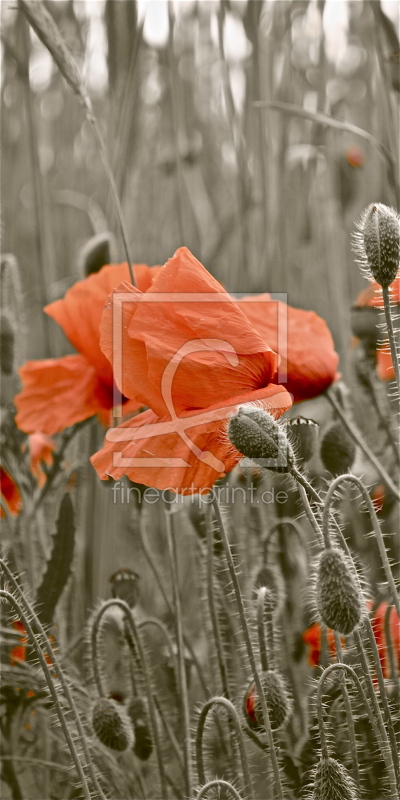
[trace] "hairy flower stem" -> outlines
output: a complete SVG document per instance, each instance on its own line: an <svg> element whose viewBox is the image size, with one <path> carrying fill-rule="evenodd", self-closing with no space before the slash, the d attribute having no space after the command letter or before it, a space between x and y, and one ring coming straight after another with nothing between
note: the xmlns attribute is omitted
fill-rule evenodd
<svg viewBox="0 0 400 800"><path fill-rule="evenodd" d="M271 599L267 587L260 587L257 594L257 628L261 668L263 672L269 669L274 669L274 639L271 606ZM269 643L270 657L268 655L265 632L265 627L267 627L267 638Z"/></svg>
<svg viewBox="0 0 400 800"><path fill-rule="evenodd" d="M53 648L49 639L38 617L34 612L32 607L21 590L18 584L4 560L0 558L0 566L6 575L11 584L13 589L19 597L31 619L34 624L35 632L40 636L44 643L44 648L50 659L57 674L66 699L69 705L75 721L79 736L80 743L82 747L91 779L94 787L101 800L105 800L105 796L97 779L97 776L92 763L87 741L87 737L77 710L74 699L63 672L60 667Z"/></svg>
<svg viewBox="0 0 400 800"><path fill-rule="evenodd" d="M372 652L373 660L378 681L379 689L383 711L391 745L398 789L400 793L400 773L399 758L395 733L393 725L393 721L389 706L385 684L377 645L370 619L368 616L365 620L365 626L370 648Z"/></svg>
<svg viewBox="0 0 400 800"><path fill-rule="evenodd" d="M267 706L259 673L257 667L247 621L245 614L244 606L239 584L225 526L223 522L220 509L217 500L213 499L213 506L216 516L223 546L234 591L241 627L252 672L258 695L261 705L262 714L266 731L269 748L269 754L271 759L275 785L275 800L284 800L283 790L281 781L280 772Z"/></svg>
<svg viewBox="0 0 400 800"><path fill-rule="evenodd" d="M171 0L168 0L168 47L167 45L169 67L171 102L173 132L174 150L177 179L177 191L178 227L180 242L181 246L185 240L184 200L185 192L185 187L179 148L179 98L177 94L177 75L173 36L174 32L174 19L173 6Z"/></svg>
<svg viewBox="0 0 400 800"><path fill-rule="evenodd" d="M234 800L242 800L239 794L233 785L226 781L222 779L215 779L210 781L202 787L200 789L196 796L195 800L203 800L206 794L210 789L217 788L221 788L229 791L231 794Z"/></svg>
<svg viewBox="0 0 400 800"><path fill-rule="evenodd" d="M400 681L397 669L391 633L390 626L390 620L391 612L394 607L393 605L388 605L385 613L384 624L384 628L386 643L386 647L388 655L390 668L390 676L393 683L396 688L399 701L400 701Z"/></svg>
<svg viewBox="0 0 400 800"><path fill-rule="evenodd" d="M358 429L357 430L331 392L329 390L325 395L335 411L337 415L341 420L346 430L366 457L373 465L382 479L382 480L390 490L396 499L400 502L400 492L384 467L369 447Z"/></svg>
<svg viewBox="0 0 400 800"><path fill-rule="evenodd" d="M323 543L323 537L322 532L319 526L318 522L309 502L307 494L303 486L299 484L299 491L304 507L306 515L312 527L318 542L321 546Z"/></svg>
<svg viewBox="0 0 400 800"><path fill-rule="evenodd" d="M166 777L163 760L157 725L156 714L154 700L151 688L150 672L144 650L138 631L136 623L131 610L127 603L120 599L116 598L112 598L101 605L93 621L92 634L92 643L96 642L102 618L105 612L111 607L118 607L123 611L138 654L138 658L144 675L149 676L145 683L145 688L150 719L153 735L154 748L156 753L161 785L162 798L168 798Z"/></svg>
<svg viewBox="0 0 400 800"><path fill-rule="evenodd" d="M381 753L385 762L388 773L390 784L390 800L399 800L399 795L397 789L396 777L390 743L384 723L381 710L376 695L372 680L363 642L358 628L356 628L352 635L354 639L360 659L364 678L366 682L370 702L374 710L379 729L378 738L380 745Z"/></svg>
<svg viewBox="0 0 400 800"><path fill-rule="evenodd" d="M221 676L222 694L228 699L230 699L230 693L228 679L228 672L224 649L220 630L214 590L214 563L213 530L210 518L207 527L207 595L213 635L215 641L219 671Z"/></svg>
<svg viewBox="0 0 400 800"><path fill-rule="evenodd" d="M186 676L181 604L179 589L179 580L177 564L177 559L175 535L173 528L173 522L171 510L166 506L165 513L167 537L171 572L173 600L174 619L176 631L179 690L179 697L181 706L183 727L183 742L185 769L185 786L187 798L191 796L193 783L192 776L191 738L190 727L190 711Z"/></svg>
<svg viewBox="0 0 400 800"><path fill-rule="evenodd" d="M265 536L263 543L263 562L265 565L267 561L268 549L270 542L274 534L286 525L291 527L296 534L300 545L301 545L302 549L306 550L306 544L303 532L298 522L290 517L280 517L279 519L272 527ZM321 533L318 527L318 532L315 531L317 538L321 539ZM298 488L303 489L303 493L306 493L302 486ZM307 500L307 495L305 495L305 496Z"/></svg>
<svg viewBox="0 0 400 800"><path fill-rule="evenodd" d="M173 617L173 610L165 589L160 573L157 566L144 538L141 527L139 523L139 534L140 544L147 562L150 568L153 573L163 598L165 605L170 616ZM209 690L205 681L200 663L192 646L190 639L184 634L183 635L184 645L189 651L198 675L199 681L204 695L207 699L209 696Z"/></svg>
<svg viewBox="0 0 400 800"><path fill-rule="evenodd" d="M219 705L227 710L235 731L238 743L243 773L244 785L244 790L254 797L250 771L239 717L236 708L227 698L221 697L213 697L205 703L201 711L197 725L196 736L196 755L198 774L201 783L205 783L206 779L204 767L203 750L203 736L207 717L209 713L214 707Z"/></svg>
<svg viewBox="0 0 400 800"><path fill-rule="evenodd" d="M323 758L328 758L329 754L326 735L325 724L323 718L323 701L322 703L324 685L327 678L331 673L340 670L344 671L353 681L355 685L368 717L380 747L383 756L386 763L387 760L379 729L365 692L359 679L354 669L349 665L337 662L327 667L321 675L318 683L317 698L317 714L322 754ZM391 784L395 786L392 782L394 778L394 770L392 770L393 774L391 777ZM397 798L396 789L391 800Z"/></svg>
<svg viewBox="0 0 400 800"><path fill-rule="evenodd" d="M0 590L0 598L3 598L13 606L26 631L38 657L42 669L52 698L63 733L78 774L86 800L91 800L91 793L85 775L83 766L81 762L61 706L59 696L50 670L41 647L40 646L26 614L18 600L9 592L4 590ZM60 674L60 669L57 664L57 673Z"/></svg>
<svg viewBox="0 0 400 800"><path fill-rule="evenodd" d="M391 312L389 287L385 286L382 286L382 291L386 324L388 335L390 350L393 366L395 377L397 392L397 399L400 400L400 364L399 355L397 351L396 344L395 334Z"/></svg>
<svg viewBox="0 0 400 800"><path fill-rule="evenodd" d="M325 500L323 514L323 526L324 536L329 536L328 532L329 526L329 515L334 494L337 488L343 483L351 483L356 486L360 491L369 513L373 527L388 585L393 598L397 613L400 618L400 600L393 575L391 570L382 532L379 523L372 501L365 486L359 478L351 474L348 474L337 477L331 484L328 490Z"/></svg>
<svg viewBox="0 0 400 800"><path fill-rule="evenodd" d="M358 785L360 781L359 767L357 753L357 747L356 743L354 722L349 695L348 692L344 675L342 674L340 684L341 692L345 710L348 729L352 766L353 777ZM335 631L334 633L337 658L337 663L343 663L343 655L340 635Z"/></svg>

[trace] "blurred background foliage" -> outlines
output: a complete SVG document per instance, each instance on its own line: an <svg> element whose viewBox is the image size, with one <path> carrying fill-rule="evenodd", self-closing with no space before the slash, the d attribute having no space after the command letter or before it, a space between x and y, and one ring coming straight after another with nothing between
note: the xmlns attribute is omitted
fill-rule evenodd
<svg viewBox="0 0 400 800"><path fill-rule="evenodd" d="M363 284L351 252L350 233L360 212L371 200L398 206L399 2L328 0L239 0L166 2L162 0L52 0L47 3L83 75L105 137L124 209L133 261L162 264L184 243L230 292L287 292L289 304L315 310L327 320L342 360L341 369L346 374L350 306ZM95 142L82 108L65 84L48 51L37 38L14 2L2 2L2 174L5 233L2 252L13 252L20 266L23 297L20 325L25 332L21 360L63 354L69 349L57 327L40 312L44 304L60 297L82 274L79 251L91 235L108 229L117 232L115 216ZM380 144L321 123L318 111L361 128ZM123 248L117 238L115 260L124 260ZM296 106L296 111L272 105L278 102Z"/></svg>

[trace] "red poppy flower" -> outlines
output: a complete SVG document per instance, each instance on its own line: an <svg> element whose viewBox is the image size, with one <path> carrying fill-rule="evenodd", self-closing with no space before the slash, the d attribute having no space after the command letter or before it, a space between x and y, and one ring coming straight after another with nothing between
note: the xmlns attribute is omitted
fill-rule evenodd
<svg viewBox="0 0 400 800"><path fill-rule="evenodd" d="M64 298L45 307L44 311L58 323L78 353L59 358L28 362L19 370L24 389L14 398L17 409L16 422L19 428L28 433L42 432L48 435L53 435L72 425L96 414L105 425L110 424L110 412L113 406L114 387L112 370L109 362L100 349L99 338L99 327L106 300L111 291L123 280L130 279L127 262L116 265L107 265L98 272L78 282L68 290ZM147 266L138 264L133 267L135 276L143 290L147 289L152 273ZM128 403L122 398L125 414L138 408L138 403Z"/></svg>
<svg viewBox="0 0 400 800"><path fill-rule="evenodd" d="M279 307L262 299L235 302L185 247L181 248L157 274L149 290L144 294L125 282L117 287L114 305L121 314L121 347L113 347L113 303L110 299L105 311L101 327L101 345L106 356L113 362L115 380L122 394L150 407L148 411L108 432L105 447L91 459L101 478L119 478L125 474L131 479L160 489L171 488L184 493L210 488L218 477L231 470L241 457L223 436L227 419L240 403L258 400L279 417L293 402L286 388L272 383L280 360L260 331L273 332ZM303 384L313 383L313 388L299 389L300 397L317 395L333 378L337 362L330 339L330 377L326 373L316 379L306 362L306 351L314 346L312 325L308 322L308 341L293 344L293 350L303 357ZM271 305L274 325L259 319ZM300 374L293 369L291 386L300 385ZM299 340L305 335L303 327L298 335ZM249 320L255 317L259 330Z"/></svg>
<svg viewBox="0 0 400 800"><path fill-rule="evenodd" d="M315 623L302 633L302 638L308 648L307 657L309 666L318 666L320 662L322 643L322 633L320 623ZM335 658L336 654L335 639L334 632L330 629L326 629L326 637L329 650L331 656ZM342 646L344 646L344 639L341 637Z"/></svg>
<svg viewBox="0 0 400 800"><path fill-rule="evenodd" d="M16 517L20 512L22 508L22 499L20 491L17 484L4 467L0 466L0 489L1 499L11 516ZM0 507L0 518L5 518L6 513L2 505Z"/></svg>
<svg viewBox="0 0 400 800"><path fill-rule="evenodd" d="M27 645L29 640L27 635L26 630L23 624L20 620L13 620L12 625L13 629L22 635L18 637L19 644L15 645L11 650L10 655L10 665L14 666L18 663L26 660Z"/></svg>
<svg viewBox="0 0 400 800"><path fill-rule="evenodd" d="M45 484L47 477L43 465L50 467L53 462L53 453L56 447L55 442L46 435L40 432L37 432L29 435L28 442L30 461L30 470L32 474L36 479L40 488Z"/></svg>
<svg viewBox="0 0 400 800"><path fill-rule="evenodd" d="M357 309L366 308L372 308L383 309L382 287L376 282L371 282L358 296L354 305ZM394 370L388 340L387 340L376 349L376 368L379 378L383 381L390 381L394 379ZM400 305L400 270L397 276L390 286L390 295L391 303L398 306Z"/></svg>
<svg viewBox="0 0 400 800"><path fill-rule="evenodd" d="M383 673L385 678L389 678L391 674L385 629L385 618L388 607L388 602L382 602L378 607L374 613L371 622L378 649L380 659ZM392 644L396 673L400 675L400 619L395 608L393 606L389 614L389 626L390 636Z"/></svg>

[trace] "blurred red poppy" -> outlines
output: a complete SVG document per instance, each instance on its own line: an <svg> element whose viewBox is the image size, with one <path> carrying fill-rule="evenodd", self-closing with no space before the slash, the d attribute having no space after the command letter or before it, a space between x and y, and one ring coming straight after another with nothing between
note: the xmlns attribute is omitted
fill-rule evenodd
<svg viewBox="0 0 400 800"><path fill-rule="evenodd" d="M231 470L241 457L224 437L225 422L239 404L257 400L279 417L293 402L285 387L274 384L280 359L273 348L278 348L278 314L288 314L285 305L271 302L268 294L234 301L186 248L180 248L157 274L149 290L143 294L125 282L115 289L114 305L121 315L121 340L119 348L113 347L113 301L108 302L102 321L101 347L113 365L116 383L123 394L147 406L151 409L108 432L104 448L91 459L101 478L127 476L132 480L160 489L173 488L176 492L187 493L210 488L218 477ZM325 323L312 313L289 309L289 342L283 325L284 350L288 350L287 362L282 365L288 373L288 389L296 391L295 400L318 395L334 378L338 358ZM314 360L315 340L319 336L322 341L322 364Z"/></svg>
<svg viewBox="0 0 400 800"><path fill-rule="evenodd" d="M10 655L10 665L14 666L18 663L26 660L27 647L28 641L27 633L23 624L20 620L15 620L11 623L14 630L21 634L18 638L19 644L15 645L11 650Z"/></svg>
<svg viewBox="0 0 400 800"><path fill-rule="evenodd" d="M390 381L394 379L394 370L388 340L385 341L376 348L376 370L379 377L382 381ZM382 287L375 282L371 282L366 288L361 291L356 300L354 306L356 309L369 308L383 309ZM400 271L390 287L390 292L391 304L400 306ZM375 320L376 325L379 320Z"/></svg>
<svg viewBox="0 0 400 800"><path fill-rule="evenodd" d="M50 467L53 462L53 453L56 447L55 442L46 435L40 432L36 432L28 436L28 442L30 461L30 469L32 474L36 479L40 488L45 484L47 478L44 466Z"/></svg>
<svg viewBox="0 0 400 800"><path fill-rule="evenodd" d="M400 675L400 619L394 606L388 611L388 603L382 601L374 613L371 622L378 649L380 659L383 673L385 678L389 678L391 674L388 648L385 630L385 619L387 612L389 613L389 631L393 652L394 664L397 675Z"/></svg>
<svg viewBox="0 0 400 800"><path fill-rule="evenodd" d="M307 646L307 658L309 666L318 666L320 663L322 644L322 633L320 623L315 623L304 631L302 635L303 640ZM334 633L331 629L326 629L326 638L330 654L333 658L336 656L335 638ZM341 636L342 647L344 644L344 640Z"/></svg>
<svg viewBox="0 0 400 800"><path fill-rule="evenodd" d="M18 516L22 508L22 499L20 491L17 484L5 468L0 465L0 489L1 499L10 515L14 517ZM2 505L0 507L0 518L4 518L6 516L6 512Z"/></svg>
<svg viewBox="0 0 400 800"><path fill-rule="evenodd" d="M37 361L29 361L19 370L24 389L14 398L17 409L16 422L19 428L28 433L41 432L48 435L53 435L74 424L97 414L101 422L107 426L111 421L110 412L113 406L114 388L112 370L109 362L100 349L99 338L99 327L106 299L112 290L123 280L129 280L128 263L106 265L98 272L78 282L68 290L64 298L45 307L44 311L59 324L79 354ZM144 290L148 287L152 272L146 265L138 264L133 267L138 284ZM138 403L126 402L126 398L121 398L125 414L138 409Z"/></svg>

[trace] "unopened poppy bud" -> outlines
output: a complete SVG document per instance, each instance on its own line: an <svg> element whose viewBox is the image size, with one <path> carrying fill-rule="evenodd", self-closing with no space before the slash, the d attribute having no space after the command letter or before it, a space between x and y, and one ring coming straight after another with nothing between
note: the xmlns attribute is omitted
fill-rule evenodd
<svg viewBox="0 0 400 800"><path fill-rule="evenodd" d="M350 634L360 622L364 605L361 591L357 578L352 570L346 557L343 552L336 548L328 548L321 553L318 564L316 578L316 600L318 611L323 622L327 627L344 635Z"/></svg>
<svg viewBox="0 0 400 800"><path fill-rule="evenodd" d="M319 425L313 420L299 416L294 419L288 420L288 436L298 457L304 462L308 462L314 454L317 445L319 434Z"/></svg>
<svg viewBox="0 0 400 800"><path fill-rule="evenodd" d="M94 732L100 741L108 748L121 752L131 748L134 743L134 735L131 723L124 710L112 699L101 697L96 700L93 706L92 713L92 724Z"/></svg>
<svg viewBox="0 0 400 800"><path fill-rule="evenodd" d="M8 317L3 314L0 320L0 358L1 372L6 375L10 375L13 371L14 361L14 353L15 335L13 327Z"/></svg>
<svg viewBox="0 0 400 800"><path fill-rule="evenodd" d="M285 682L280 674L274 670L263 671L260 676L269 717L271 728L274 731L282 727L288 720L292 711L292 701L288 692ZM256 686L254 682L252 682L245 693L243 707L244 714L247 722L250 728L263 732L265 729L263 718L261 701L259 699Z"/></svg>
<svg viewBox="0 0 400 800"><path fill-rule="evenodd" d="M268 590L270 595L271 609L273 613L278 615L283 608L285 600L285 588L283 578L279 569L275 566L263 566L257 573L254 582L254 589L256 593L258 589L264 587Z"/></svg>
<svg viewBox="0 0 400 800"><path fill-rule="evenodd" d="M113 238L110 232L106 231L92 237L85 245L82 249L80 257L82 265L82 271L86 277L97 272L104 266L112 263Z"/></svg>
<svg viewBox="0 0 400 800"><path fill-rule="evenodd" d="M330 758L322 758L315 769L313 780L312 791L310 795L310 800L358 800L359 796L356 785L346 769L341 763L334 759Z"/></svg>
<svg viewBox="0 0 400 800"><path fill-rule="evenodd" d="M352 438L348 435L340 421L331 424L324 433L321 443L320 452L321 459L325 468L334 476L338 476L347 472L351 469L355 458L356 451L356 447Z"/></svg>
<svg viewBox="0 0 400 800"><path fill-rule="evenodd" d="M400 222L397 213L392 209L381 203L370 204L366 210L358 226L361 235L358 239L357 248L369 271L377 283L384 287L389 287L396 277L400 261Z"/></svg>
<svg viewBox="0 0 400 800"><path fill-rule="evenodd" d="M286 472L294 465L294 455L293 450L284 430L277 422L271 414L264 410L255 407L243 405L239 408L237 413L231 417L228 427L228 438L237 450L244 455L264 467Z"/></svg>
<svg viewBox="0 0 400 800"><path fill-rule="evenodd" d="M147 719L147 710L145 701L141 698L133 697L127 707L127 713L132 723L135 736L135 741L133 749L134 753L140 760L145 761L149 758L152 753L153 747L152 741Z"/></svg>

